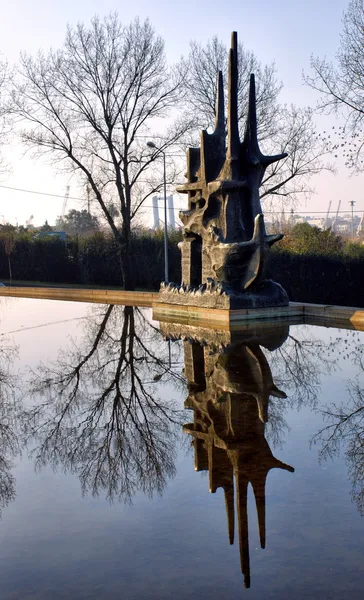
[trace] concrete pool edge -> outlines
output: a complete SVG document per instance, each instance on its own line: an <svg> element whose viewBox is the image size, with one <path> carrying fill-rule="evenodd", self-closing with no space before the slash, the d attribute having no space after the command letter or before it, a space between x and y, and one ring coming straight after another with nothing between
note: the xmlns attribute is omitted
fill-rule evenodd
<svg viewBox="0 0 364 600"><path fill-rule="evenodd" d="M300 320L304 323L331 326L347 324L356 329L364 330L364 308L291 302L288 307L282 307L259 309L226 310L222 309L206 309L195 307L162 304L155 302L159 292L151 292L85 289L46 287L0 287L0 296L7 297L19 297L97 303L152 307L155 320L181 320L185 323L196 324L204 323L211 327L237 327L241 323L253 320L282 319L289 320Z"/></svg>
<svg viewBox="0 0 364 600"><path fill-rule="evenodd" d="M97 303L116 304L138 306L152 306L153 300L157 293L153 292L123 291L108 289L101 290L97 289L92 289L45 287L0 287L0 296L22 297L44 299L50 299L68 301Z"/></svg>

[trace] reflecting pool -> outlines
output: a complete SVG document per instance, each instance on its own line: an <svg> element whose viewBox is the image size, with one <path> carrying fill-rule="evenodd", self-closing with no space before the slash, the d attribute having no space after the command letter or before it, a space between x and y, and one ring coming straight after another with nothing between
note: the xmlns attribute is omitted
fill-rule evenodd
<svg viewBox="0 0 364 600"><path fill-rule="evenodd" d="M259 598L280 599L362 598L364 590L363 531L364 497L364 332L272 321L250 324L238 331L229 332L153 321L150 309L19 298L0 298L0 583L2 600L76 599Z"/></svg>

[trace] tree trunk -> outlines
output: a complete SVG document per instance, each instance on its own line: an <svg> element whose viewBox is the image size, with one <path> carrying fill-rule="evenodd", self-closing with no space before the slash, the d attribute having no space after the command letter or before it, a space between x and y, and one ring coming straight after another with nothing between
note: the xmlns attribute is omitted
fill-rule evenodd
<svg viewBox="0 0 364 600"><path fill-rule="evenodd" d="M120 261L123 280L123 289L131 291L135 289L135 284L136 280L135 273L135 265L133 264L132 245L130 220L127 215L123 215L122 232L122 240L120 246Z"/></svg>
<svg viewBox="0 0 364 600"><path fill-rule="evenodd" d="M135 266L132 259L132 252L130 246L130 240L128 243L124 243L120 244L118 253L119 255L120 265L122 277L122 288L131 291L135 289Z"/></svg>
<svg viewBox="0 0 364 600"><path fill-rule="evenodd" d="M11 265L10 254L8 254L8 265L9 271L10 285L12 285L12 272Z"/></svg>

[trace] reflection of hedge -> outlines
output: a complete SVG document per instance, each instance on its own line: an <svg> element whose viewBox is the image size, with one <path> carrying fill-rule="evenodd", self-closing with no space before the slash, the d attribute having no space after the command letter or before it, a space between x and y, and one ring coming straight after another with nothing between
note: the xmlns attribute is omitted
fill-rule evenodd
<svg viewBox="0 0 364 600"><path fill-rule="evenodd" d="M117 247L113 238L100 233L83 238L71 238L66 243L52 238L46 239L31 239L27 236L19 237L11 256L13 278L18 280L93 285L118 286L122 284ZM317 303L353 306L364 306L364 258L344 255L328 256L303 255L286 251L274 251L270 252L266 275L281 283L288 293L291 300ZM163 237L145 236L133 238L133 262L135 266L136 284L138 288L156 290L164 276L164 258ZM180 282L181 276L177 234L172 234L169 246L170 280ZM3 244L0 242L0 280L8 280L8 266Z"/></svg>

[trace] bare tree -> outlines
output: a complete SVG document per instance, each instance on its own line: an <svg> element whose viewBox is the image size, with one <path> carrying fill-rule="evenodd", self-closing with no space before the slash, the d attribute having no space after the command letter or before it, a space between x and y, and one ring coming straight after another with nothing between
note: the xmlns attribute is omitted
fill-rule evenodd
<svg viewBox="0 0 364 600"><path fill-rule="evenodd" d="M89 27L81 23L74 27L68 27L63 47L58 51L41 52L34 58L23 53L13 95L13 110L25 123L21 138L37 155L50 157L53 162L66 167L78 174L98 204L118 243L124 287L133 288L133 270L131 266L131 229L133 220L146 198L160 188L161 178L153 164L165 151L178 141L190 125L184 120L177 120L164 127L163 138L156 140L156 149L151 153L145 143L152 134L152 126L161 129L165 120L176 107L181 96L182 71L167 68L162 38L156 36L148 20L142 23L137 19L127 26L121 24L115 13L101 21L98 17L93 18ZM123 224L119 228L115 215L115 206Z"/></svg>
<svg viewBox="0 0 364 600"><path fill-rule="evenodd" d="M7 62L0 58L0 150L7 141L10 127L9 114L9 98L8 100L9 88L10 74ZM0 151L0 177L6 173L8 169L8 166L3 156Z"/></svg>
<svg viewBox="0 0 364 600"><path fill-rule="evenodd" d="M173 400L159 397L158 388L163 380L182 379L171 367L166 345L138 308L109 306L88 321L84 339L60 354L56 364L40 366L33 374L30 389L36 400L33 407L23 412L23 421L26 434L35 444L34 456L38 467L50 462L55 467L60 465L66 470L78 475L84 493L90 492L97 495L104 490L109 499L117 498L129 501L138 489L150 495L154 492L162 493L168 477L173 476L176 439L181 425L183 412L177 409Z"/></svg>
<svg viewBox="0 0 364 600"><path fill-rule="evenodd" d="M282 86L277 80L274 63L263 67L254 54L239 43L238 62L239 69L238 90L239 120L242 135L247 112L249 78L252 72L256 74L257 93L258 135L263 150L268 154L279 152L288 154L287 158L271 165L267 170L261 185L261 198L270 204L277 205L277 199L280 206L287 206L288 202L292 204L311 193L310 178L324 169L332 169L325 161L325 155L327 151L327 142L317 133L314 123L312 110L308 108L298 108L294 106L282 106L277 102ZM187 65L188 74L184 81L187 109L197 128L207 128L213 125L215 117L217 71L221 70L226 81L228 66L228 53L225 45L215 36L204 46L192 41L189 57L183 64Z"/></svg>
<svg viewBox="0 0 364 600"><path fill-rule="evenodd" d="M318 107L321 111L343 116L345 120L344 125L338 128L334 126L333 136L338 133L338 140L333 149L342 149L348 166L357 171L362 171L364 167L364 158L363 154L364 146L363 128L364 122L364 7L363 0L351 0L343 19L343 29L340 46L336 56L337 62L336 66L325 59L311 57L311 65L313 72L312 76L305 75L306 83L321 94L321 99Z"/></svg>

